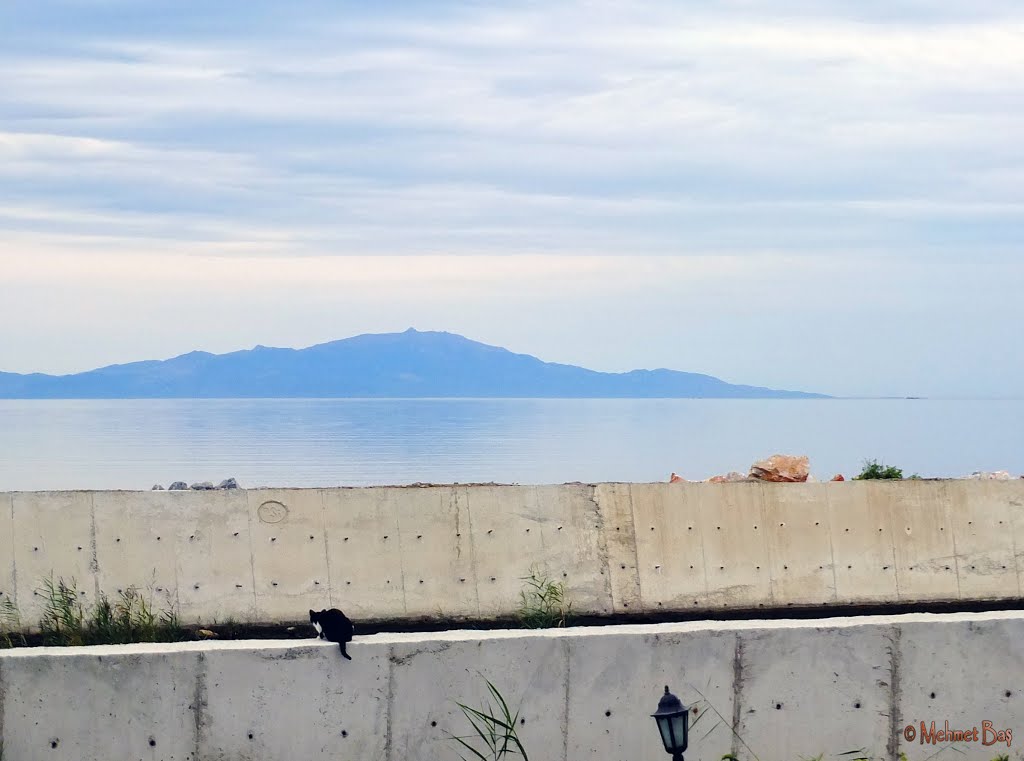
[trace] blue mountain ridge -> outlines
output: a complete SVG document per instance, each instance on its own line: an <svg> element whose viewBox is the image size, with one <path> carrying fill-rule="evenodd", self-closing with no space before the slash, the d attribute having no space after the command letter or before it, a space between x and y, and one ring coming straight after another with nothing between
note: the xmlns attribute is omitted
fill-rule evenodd
<svg viewBox="0 0 1024 761"><path fill-rule="evenodd" d="M733 398L829 398L825 395L731 384L708 375L663 369L607 373L564 364L552 363L446 332L422 332L411 328L403 333L366 334L300 349L259 347L217 355L197 350L168 360L151 360L115 365L70 375L0 373L0 398L15 399L213 398Z"/></svg>

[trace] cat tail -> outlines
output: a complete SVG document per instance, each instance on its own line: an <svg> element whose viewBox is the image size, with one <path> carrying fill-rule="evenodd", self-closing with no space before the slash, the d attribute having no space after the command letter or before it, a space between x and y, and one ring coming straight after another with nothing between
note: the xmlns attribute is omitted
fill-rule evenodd
<svg viewBox="0 0 1024 761"><path fill-rule="evenodd" d="M346 647L346 643L341 641L340 645L340 649L342 654L346 659L351 660L351 656L347 654Z"/></svg>

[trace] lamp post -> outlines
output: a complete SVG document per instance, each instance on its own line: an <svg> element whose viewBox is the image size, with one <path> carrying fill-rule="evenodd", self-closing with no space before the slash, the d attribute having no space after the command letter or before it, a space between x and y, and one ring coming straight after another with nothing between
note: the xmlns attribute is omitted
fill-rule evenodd
<svg viewBox="0 0 1024 761"><path fill-rule="evenodd" d="M688 748L688 722L689 710L666 686L665 691L659 702L657 712L651 715L656 721L666 752L672 755L674 761L683 761L683 752Z"/></svg>

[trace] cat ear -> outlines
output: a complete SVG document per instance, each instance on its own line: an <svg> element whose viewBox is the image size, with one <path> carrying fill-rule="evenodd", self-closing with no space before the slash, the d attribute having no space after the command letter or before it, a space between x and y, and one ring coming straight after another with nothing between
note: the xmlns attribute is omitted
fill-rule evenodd
<svg viewBox="0 0 1024 761"><path fill-rule="evenodd" d="M315 614L315 612L311 609L310 608L309 613L310 617L312 618Z"/></svg>

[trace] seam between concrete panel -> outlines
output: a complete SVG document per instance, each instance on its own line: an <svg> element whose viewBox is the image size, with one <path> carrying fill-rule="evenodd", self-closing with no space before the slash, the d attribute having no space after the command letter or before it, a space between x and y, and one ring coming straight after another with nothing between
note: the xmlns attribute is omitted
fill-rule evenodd
<svg viewBox="0 0 1024 761"><path fill-rule="evenodd" d="M94 494L89 492L90 514L90 549L91 553L90 570L92 572L94 581L94 600L99 600L100 590L100 569L98 557L97 524L96 525L95 503Z"/></svg>
<svg viewBox="0 0 1024 761"><path fill-rule="evenodd" d="M394 700L395 690L395 647L392 645L387 648L388 656L388 685L385 718L385 745L384 750L386 761L392 761L393 729Z"/></svg>
<svg viewBox="0 0 1024 761"><path fill-rule="evenodd" d="M705 511L704 494L707 490L697 490L697 513L695 524L698 530L701 549L701 557L704 580L704 595L701 602L705 606L710 598L710 591L705 544L705 539L703 535L703 530L705 523L704 517Z"/></svg>
<svg viewBox="0 0 1024 761"><path fill-rule="evenodd" d="M611 613L614 609L614 595L611 575L612 571L608 536L607 531L607 523L605 519L604 508L598 496L598 486L590 485L586 487L589 491L588 499L594 505L595 519L598 524L597 529L597 550L604 563L604 574L605 580L604 584L607 597L607 612Z"/></svg>
<svg viewBox="0 0 1024 761"><path fill-rule="evenodd" d="M1021 570L1017 554L1016 537L1016 525L1013 514L1011 501L1009 499L1005 505L1009 532L1011 539L1011 545L1015 570L1017 578L1017 583L1018 597L1022 596L1022 588L1020 582Z"/></svg>
<svg viewBox="0 0 1024 761"><path fill-rule="evenodd" d="M252 515L253 511L248 492L245 501L248 529L247 533L250 553L250 570L252 589L252 620L259 620L259 609L255 578L255 563L254 552Z"/></svg>
<svg viewBox="0 0 1024 761"><path fill-rule="evenodd" d="M198 760L202 758L201 753L204 738L205 718L205 711L207 700L206 665L206 658L205 653L199 651L196 666L196 677L192 702L195 745L194 759Z"/></svg>
<svg viewBox="0 0 1024 761"><path fill-rule="evenodd" d="M898 761L900 744L901 728L900 704L901 700L901 645L902 631L899 625L894 625L890 639L889 720L889 734L886 750L890 761Z"/></svg>
<svg viewBox="0 0 1024 761"><path fill-rule="evenodd" d="M838 583L836 571L836 563L835 559L831 520L833 512L829 489L824 489L826 505L826 510L825 514L827 522L826 532L828 537L830 555L830 559L833 581L833 601L838 604Z"/></svg>
<svg viewBox="0 0 1024 761"><path fill-rule="evenodd" d="M571 703L570 698L571 694L570 690L571 680L571 639L565 638L563 647L566 661L565 667L564 694L564 724L565 730L562 734L563 738L563 761L569 761L569 727L571 727L570 718L570 707Z"/></svg>
<svg viewBox="0 0 1024 761"><path fill-rule="evenodd" d="M3 664L0 660L0 748L2 748L4 744L5 715L6 689L5 691L3 672Z"/></svg>
<svg viewBox="0 0 1024 761"><path fill-rule="evenodd" d="M16 558L17 554L16 549L17 545L17 541L14 510L14 498L13 494L7 494L10 502L11 530L11 536L10 540L11 554L12 584L12 595L16 609L19 605L18 586L18 578Z"/></svg>
<svg viewBox="0 0 1024 761"><path fill-rule="evenodd" d="M400 516L400 512L397 508L394 512L395 528L398 546L398 554L400 570L400 586L402 591L403 609L403 615L408 615L408 610L404 564L404 560L402 548L402 533ZM381 501L387 492L383 492L376 501L376 506L378 509L378 519L380 516Z"/></svg>
<svg viewBox="0 0 1024 761"><path fill-rule="evenodd" d="M733 683L732 687L733 697L732 727L731 738L731 756L738 757L739 751L739 740L741 736L742 706L742 694L744 681L743 662L743 641L739 633L735 633L733 668Z"/></svg>
<svg viewBox="0 0 1024 761"><path fill-rule="evenodd" d="M321 504L322 526L323 539L327 577L326 582L328 593L329 607L334 608L333 597L333 588L331 571L330 566L330 559L326 510L326 490L320 490Z"/></svg>
<svg viewBox="0 0 1024 761"><path fill-rule="evenodd" d="M944 514L942 517L942 522L950 528L950 534L953 547L953 555L954 569L957 587L957 599L963 599L961 591L959 557L957 546L955 524L951 516L952 506L952 501L946 484L941 484L942 503L944 506Z"/></svg>
<svg viewBox="0 0 1024 761"><path fill-rule="evenodd" d="M630 512L630 520L632 528L633 540L632 544L634 560L633 573L641 612L644 612L646 608L641 581L641 575L639 569L639 561L637 532L635 516L635 508L633 498L632 485L627 484Z"/></svg>
<svg viewBox="0 0 1024 761"><path fill-rule="evenodd" d="M465 489L465 507L467 515L467 519L470 542L470 560L475 601L475 608L478 616L481 615L479 587L479 578L477 566L478 560L475 545L475 541L469 495L469 490ZM455 503L456 516L460 510L459 501L459 490L464 488L456 485L452 487L452 497Z"/></svg>

